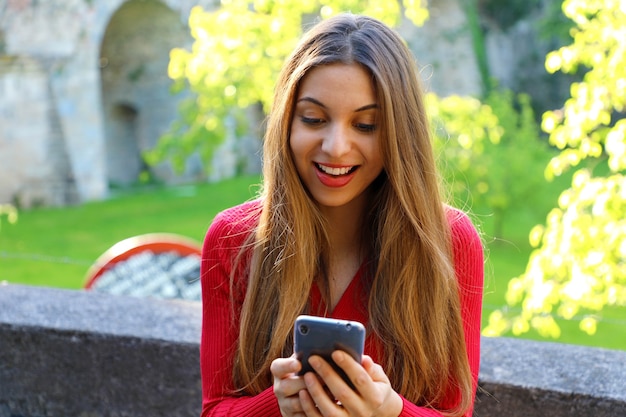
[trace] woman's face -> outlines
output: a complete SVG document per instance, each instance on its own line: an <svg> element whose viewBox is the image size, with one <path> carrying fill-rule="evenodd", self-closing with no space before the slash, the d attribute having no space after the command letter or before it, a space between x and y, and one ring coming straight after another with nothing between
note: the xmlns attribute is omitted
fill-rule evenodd
<svg viewBox="0 0 626 417"><path fill-rule="evenodd" d="M364 68L356 64L332 64L314 68L302 79L296 100L295 110L291 128L290 147L299 176L314 199L323 207L337 207L356 204L364 207L366 195L364 192L383 170L383 163L380 149L378 120L380 109L376 99L372 78Z"/></svg>

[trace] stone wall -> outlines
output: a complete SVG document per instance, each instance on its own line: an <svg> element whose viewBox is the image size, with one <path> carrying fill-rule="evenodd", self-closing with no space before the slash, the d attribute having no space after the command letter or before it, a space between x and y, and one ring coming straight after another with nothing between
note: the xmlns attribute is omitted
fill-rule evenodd
<svg viewBox="0 0 626 417"><path fill-rule="evenodd" d="M187 26L174 11L161 2L130 1L121 5L111 18L104 35L99 59L104 127L107 147L106 162L109 184L125 186L136 182L142 172L152 170L155 177L164 179L170 177L167 165L149 169L141 156L142 152L153 148L161 134L165 132L176 117L179 99L170 93L171 81L168 77L169 51L176 47L191 45L192 40Z"/></svg>
<svg viewBox="0 0 626 417"><path fill-rule="evenodd" d="M198 416L200 407L200 383L198 342L200 335L200 303L188 301L160 301L109 295L102 293L0 285L0 404L0 417L133 416Z"/></svg>
<svg viewBox="0 0 626 417"><path fill-rule="evenodd" d="M0 413L0 417L107 416L198 416L200 412L201 392L199 365L199 345L201 322L201 303L132 298L99 293L0 284ZM483 338L479 381L480 387L474 415L478 417L579 417L612 417L626 415L626 352L506 338Z"/></svg>
<svg viewBox="0 0 626 417"><path fill-rule="evenodd" d="M480 96L482 89L482 83L475 54L473 49L471 35L466 16L459 0L437 0L429 3L429 18L422 27L417 27L405 19L399 28L399 32L407 41L409 47L415 55L420 69L425 88L445 97L454 94L459 95Z"/></svg>
<svg viewBox="0 0 626 417"><path fill-rule="evenodd" d="M578 416L611 417L626 415L626 351L620 351L571 345L506 338L483 338L481 351L480 386L475 409L475 417L489 417L493 416L520 417L546 416L555 417L574 417Z"/></svg>
<svg viewBox="0 0 626 417"><path fill-rule="evenodd" d="M26 207L40 204L59 205L107 197L110 182L129 183L129 176L141 169L139 152L153 146L158 137L177 116L177 99L170 96L166 70L169 51L173 45L187 46L189 36L186 24L191 7L198 4L211 8L215 1L171 0L48 0L44 2L32 0L4 0L0 5L0 140L0 202L13 202ZM124 47L128 43L134 47L134 52L124 51L115 56L123 59L121 63L100 54ZM119 130L126 128L126 145L113 140L120 137ZM145 13L136 14L132 5L143 5ZM164 31L160 22L166 24L170 30ZM128 121L133 110L137 117ZM179 35L169 37L174 31Z"/></svg>

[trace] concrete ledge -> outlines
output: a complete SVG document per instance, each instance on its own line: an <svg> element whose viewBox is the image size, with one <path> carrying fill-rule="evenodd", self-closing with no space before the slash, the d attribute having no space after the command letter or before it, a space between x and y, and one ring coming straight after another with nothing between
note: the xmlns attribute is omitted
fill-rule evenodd
<svg viewBox="0 0 626 417"><path fill-rule="evenodd" d="M55 416L97 417L102 416L199 416L201 397L198 346L201 322L201 304L196 302L142 299L87 292L12 285L0 285L0 417ZM626 352L506 338L483 338L480 386L475 413L476 417L591 416L626 416Z"/></svg>
<svg viewBox="0 0 626 417"><path fill-rule="evenodd" d="M479 382L481 390L478 394L474 415L482 417L500 416L515 417L539 416L564 417L581 416L607 417L626 416L626 351L620 351L554 343L505 338L482 338L481 363Z"/></svg>
<svg viewBox="0 0 626 417"><path fill-rule="evenodd" d="M20 286L5 285L0 288L0 417L37 416L80 416L85 417L108 416L200 416L201 394L198 342L200 337L201 303L184 301L166 301L115 296L99 293Z"/></svg>

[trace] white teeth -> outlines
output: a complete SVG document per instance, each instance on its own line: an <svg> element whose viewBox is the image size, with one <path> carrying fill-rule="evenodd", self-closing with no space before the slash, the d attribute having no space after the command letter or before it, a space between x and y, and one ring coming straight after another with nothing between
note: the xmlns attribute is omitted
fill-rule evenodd
<svg viewBox="0 0 626 417"><path fill-rule="evenodd" d="M351 171L352 167L333 168L318 164L318 168L327 174L337 176L346 174Z"/></svg>

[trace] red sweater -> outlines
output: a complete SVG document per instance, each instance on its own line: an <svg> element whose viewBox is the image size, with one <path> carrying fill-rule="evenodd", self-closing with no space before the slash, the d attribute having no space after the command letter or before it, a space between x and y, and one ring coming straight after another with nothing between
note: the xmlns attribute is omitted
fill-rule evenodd
<svg viewBox="0 0 626 417"><path fill-rule="evenodd" d="M231 269L243 242L258 218L259 201L255 200L226 210L216 216L204 240L201 271L203 306L203 318L200 356L203 394L202 416L230 416L281 417L278 405L271 386L256 396L232 396L232 362L238 336L238 329L233 325L231 304L230 281ZM456 274L459 281L464 332L469 362L476 390L479 369L481 312L483 287L483 255L481 241L469 218L455 209L449 209L448 219L451 226ZM354 299L360 292L362 282L360 270L355 276L331 314L332 317L354 320L367 324L367 315L362 303L355 303ZM435 410L419 407L403 398L402 417L425 416L442 416ZM378 342L372 334L366 338L365 354L370 355L375 362L382 363L380 356L374 347ZM311 292L312 308L321 307L321 297L315 285Z"/></svg>

